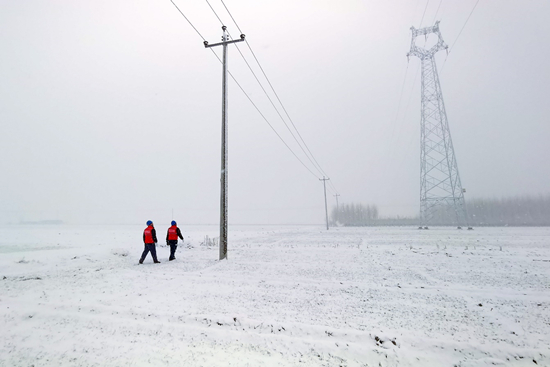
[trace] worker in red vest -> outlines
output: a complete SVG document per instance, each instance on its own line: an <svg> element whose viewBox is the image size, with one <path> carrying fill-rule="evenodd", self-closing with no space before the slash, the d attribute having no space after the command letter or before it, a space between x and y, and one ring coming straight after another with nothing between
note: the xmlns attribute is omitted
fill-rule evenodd
<svg viewBox="0 0 550 367"><path fill-rule="evenodd" d="M167 243L170 247L170 254L169 261L175 260L175 252L177 248L178 238L178 237L183 241L184 239L179 228L178 229L176 221L171 222L171 227L168 228L166 239Z"/></svg>
<svg viewBox="0 0 550 367"><path fill-rule="evenodd" d="M152 257L155 263L160 263L157 258L156 251L156 244L157 242L156 231L153 225L153 222L149 220L147 223L147 227L144 231L143 235L143 239L145 246L144 250L141 257L139 261L140 264L143 264L143 262L148 253L151 252Z"/></svg>

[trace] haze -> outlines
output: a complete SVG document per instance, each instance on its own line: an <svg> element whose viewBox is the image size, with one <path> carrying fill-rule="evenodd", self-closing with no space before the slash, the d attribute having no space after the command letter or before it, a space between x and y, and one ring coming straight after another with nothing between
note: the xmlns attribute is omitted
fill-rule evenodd
<svg viewBox="0 0 550 367"><path fill-rule="evenodd" d="M451 52L437 54L438 67L460 173L468 198L548 194L550 177L550 120L549 88L550 82L550 2L542 0L520 1L481 0L466 23L477 1L273 1L225 0L309 149L331 180L328 190L329 207L335 205L334 193L340 193L340 202L378 204L381 216L417 214L419 197L420 60L405 58L410 46L410 27L430 26L436 19ZM170 1L1 1L0 6L0 155L0 223L59 219L67 223L144 223L149 219L161 224L175 218L180 223L218 223L219 207L221 99L221 64ZM233 81L229 84L229 222L235 224L324 223L324 205L322 177L304 156L257 83L235 46L229 48L229 70L284 140L315 174L308 171L289 151ZM209 43L220 42L221 24L205 1L187 2L174 1ZM240 33L219 0L209 1L235 38ZM245 43L238 46L258 76L263 77Z"/></svg>

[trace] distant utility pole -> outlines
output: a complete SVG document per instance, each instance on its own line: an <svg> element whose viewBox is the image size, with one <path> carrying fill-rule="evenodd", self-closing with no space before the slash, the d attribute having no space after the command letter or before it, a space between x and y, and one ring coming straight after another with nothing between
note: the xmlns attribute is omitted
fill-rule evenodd
<svg viewBox="0 0 550 367"><path fill-rule="evenodd" d="M332 195L336 198L337 206L337 212L339 209L338 197L342 195L339 194L334 194L336 195Z"/></svg>
<svg viewBox="0 0 550 367"><path fill-rule="evenodd" d="M325 178L325 176L323 176L323 179L320 179L318 180L323 181L324 189L325 204L326 222L326 226L327 230L329 230L328 213L327 205L326 192L326 181L331 179L329 178Z"/></svg>
<svg viewBox="0 0 550 367"><path fill-rule="evenodd" d="M221 188L220 211L220 229L219 252L219 260L227 258L227 231L228 195L227 191L228 183L228 172L227 155L228 151L227 142L228 135L227 128L228 114L227 91L227 45L233 43L244 41L245 35L241 33L240 39L230 41L226 32L227 26L222 26L223 33L222 38L222 42L209 45L207 41L204 41L205 48L215 47L216 46L223 45L223 54L222 93L222 138L221 161Z"/></svg>
<svg viewBox="0 0 550 367"><path fill-rule="evenodd" d="M339 194L334 194L336 195L332 195L336 198L337 207L336 216L336 220L338 220L339 212L339 208L338 197L342 195Z"/></svg>

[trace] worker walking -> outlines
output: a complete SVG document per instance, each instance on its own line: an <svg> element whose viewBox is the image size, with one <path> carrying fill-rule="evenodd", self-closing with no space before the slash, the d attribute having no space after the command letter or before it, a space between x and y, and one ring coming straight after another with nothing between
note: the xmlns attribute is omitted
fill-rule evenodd
<svg viewBox="0 0 550 367"><path fill-rule="evenodd" d="M171 222L171 227L168 228L166 239L167 243L170 247L170 254L169 261L175 260L175 252L177 248L178 238L178 237L183 241L184 239L179 228L178 229L176 221Z"/></svg>
<svg viewBox="0 0 550 367"><path fill-rule="evenodd" d="M143 235L143 239L145 247L141 257L138 264L143 264L143 262L148 253L150 252L153 259L154 263L160 263L157 258L156 251L156 244L157 242L156 231L151 220L146 222L147 227L144 231Z"/></svg>

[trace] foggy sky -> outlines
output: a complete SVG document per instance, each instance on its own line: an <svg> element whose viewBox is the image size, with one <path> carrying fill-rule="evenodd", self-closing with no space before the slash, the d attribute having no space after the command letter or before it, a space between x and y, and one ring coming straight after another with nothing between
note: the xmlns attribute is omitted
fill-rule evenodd
<svg viewBox="0 0 550 367"><path fill-rule="evenodd" d="M549 194L550 170L550 106L548 102L550 79L550 2L544 0L514 1L481 0L457 41L459 33L477 0L453 1L437 1L358 1L228 0L224 1L244 33L304 140L338 191L341 202L377 204L381 215L416 215L419 206L420 60L406 57L411 42L410 27L431 26L434 20L441 20L440 29L451 53L439 52L436 57L454 146L466 198ZM170 1L41 1L0 1L0 157L0 223L34 220L59 219L69 223L144 223L148 219L164 224L173 217L180 223L217 223L219 208L221 112L221 65ZM280 141L232 80L229 86L229 223L324 223L323 185L316 177L306 170ZM313 169L287 131L234 46L229 47L229 69L276 130L308 166ZM209 43L220 42L221 25L205 1L179 1L175 2ZM209 1L235 38L240 33L219 0ZM262 75L243 42L238 45L258 76ZM335 205L333 186L328 186L329 207Z"/></svg>

